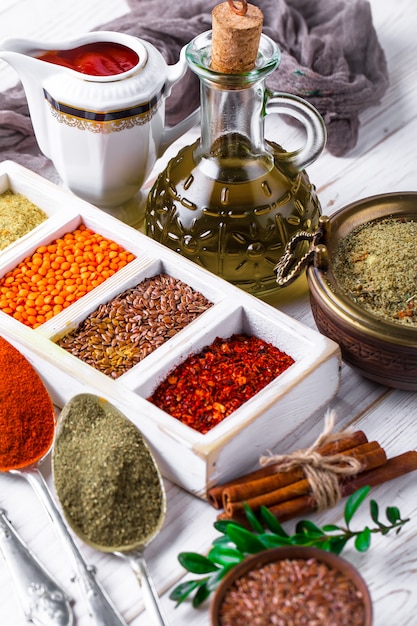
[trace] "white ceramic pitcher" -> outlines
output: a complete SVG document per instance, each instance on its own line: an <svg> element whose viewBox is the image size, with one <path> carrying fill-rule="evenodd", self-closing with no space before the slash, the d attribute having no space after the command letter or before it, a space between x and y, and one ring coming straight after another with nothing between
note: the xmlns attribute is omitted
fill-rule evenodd
<svg viewBox="0 0 417 626"><path fill-rule="evenodd" d="M184 74L187 66L182 54L177 64L168 66L159 51L149 43L133 36L107 31L96 31L62 42L45 42L15 38L9 38L0 42L0 57L10 64L18 73L24 88L37 142L44 155L51 159L64 185L77 195L96 205L109 211L129 201L139 190L150 173L156 161L170 144L195 124L199 118L198 110L173 128L165 128L165 100L170 94L172 87ZM90 75L72 68L45 61L40 57L49 51L70 51L91 44L107 43L122 45L134 53L135 65L126 71L112 75Z"/></svg>

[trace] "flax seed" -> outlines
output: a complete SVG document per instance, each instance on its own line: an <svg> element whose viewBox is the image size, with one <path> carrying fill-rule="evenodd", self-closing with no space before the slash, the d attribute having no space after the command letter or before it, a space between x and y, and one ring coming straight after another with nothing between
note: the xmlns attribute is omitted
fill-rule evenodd
<svg viewBox="0 0 417 626"><path fill-rule="evenodd" d="M58 341L58 345L98 370L113 378L118 378L165 342L171 338L212 305L204 296L181 281L165 274L159 274L120 294L108 303L100 305L97 310L93 312L73 331Z"/></svg>
<svg viewBox="0 0 417 626"><path fill-rule="evenodd" d="M287 559L270 563L253 570L235 581L224 597L220 610L220 626L239 626L248 623L264 626L273 624L280 626L363 626L365 613L363 598L352 582L342 573L314 559Z"/></svg>

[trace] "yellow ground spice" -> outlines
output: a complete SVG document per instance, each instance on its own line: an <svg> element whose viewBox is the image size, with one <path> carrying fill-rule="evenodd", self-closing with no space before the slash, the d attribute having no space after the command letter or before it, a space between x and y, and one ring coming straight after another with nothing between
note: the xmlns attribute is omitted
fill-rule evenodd
<svg viewBox="0 0 417 626"><path fill-rule="evenodd" d="M0 195L0 250L4 249L12 243L16 241L32 230L37 226L48 219L48 215L41 209L33 203L24 195L7 190Z"/></svg>
<svg viewBox="0 0 417 626"><path fill-rule="evenodd" d="M334 259L333 274L342 292L363 308L375 315L397 323L417 325L417 222L410 219L390 217L369 222L355 228L345 237L340 240Z"/></svg>

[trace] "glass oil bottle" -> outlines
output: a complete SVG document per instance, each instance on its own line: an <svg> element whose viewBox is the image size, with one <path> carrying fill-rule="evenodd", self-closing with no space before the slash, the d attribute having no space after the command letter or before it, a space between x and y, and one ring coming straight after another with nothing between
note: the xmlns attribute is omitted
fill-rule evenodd
<svg viewBox="0 0 417 626"><path fill-rule="evenodd" d="M187 64L200 78L201 136L196 142L180 150L158 177L148 197L145 213L146 234L246 291L260 297L278 290L274 268L282 256L287 241L299 230L314 230L317 226L321 211L319 200L304 168L315 160L324 148L326 137L324 122L316 109L302 99L289 94L272 93L265 87L265 79L279 64L280 50L271 39L262 34L255 68L243 74L226 74L214 71L210 68L211 30L190 41L185 50ZM296 117L306 128L306 143L299 151L287 152L278 144L264 139L264 118L269 113L279 113Z"/></svg>

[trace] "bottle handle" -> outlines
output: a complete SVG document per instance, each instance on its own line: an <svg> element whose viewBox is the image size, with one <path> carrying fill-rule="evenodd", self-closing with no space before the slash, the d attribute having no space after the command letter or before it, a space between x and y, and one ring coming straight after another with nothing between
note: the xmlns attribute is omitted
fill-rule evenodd
<svg viewBox="0 0 417 626"><path fill-rule="evenodd" d="M329 217L325 216L320 216L316 231L299 231L289 239L285 247L282 257L274 268L276 276L276 281L279 287L284 287L289 285L296 280L311 262L317 268L323 270L327 270L329 265L329 256L326 244L327 244L330 238L331 226ZM308 249L300 258L298 246L304 246L308 241Z"/></svg>
<svg viewBox="0 0 417 626"><path fill-rule="evenodd" d="M316 160L323 150L325 146L327 138L326 126L322 117L315 107L302 98L292 94L277 92L267 92L267 96L265 110L265 114L284 114L295 118L303 124L306 130L306 140L304 146L295 151L289 152L279 153L280 158L290 162L297 170L301 171Z"/></svg>

